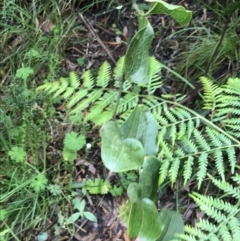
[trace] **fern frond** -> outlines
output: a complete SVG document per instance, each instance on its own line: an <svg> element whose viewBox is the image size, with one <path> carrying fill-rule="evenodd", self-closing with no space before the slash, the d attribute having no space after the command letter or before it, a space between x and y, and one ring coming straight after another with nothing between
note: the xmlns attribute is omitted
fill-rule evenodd
<svg viewBox="0 0 240 241"><path fill-rule="evenodd" d="M52 91L56 93L53 95L53 98L60 96L65 90L66 92L67 86L68 88L69 82L67 78L65 78L61 77L60 80L60 84L57 91L56 90Z"/></svg>
<svg viewBox="0 0 240 241"><path fill-rule="evenodd" d="M117 62L115 67L113 71L113 76L115 80L114 87L119 88L120 88L121 84L121 83L123 80L124 66L125 56L122 56Z"/></svg>
<svg viewBox="0 0 240 241"><path fill-rule="evenodd" d="M90 179L86 181L86 189L90 192L88 193L95 194L107 194L111 188L111 185L109 181L108 180L104 180L99 178L95 178L97 179L91 180Z"/></svg>
<svg viewBox="0 0 240 241"><path fill-rule="evenodd" d="M239 240L240 234L240 220L238 216L240 211L239 204L239 186L235 187L226 182L220 181L216 179L209 175L209 176L212 181L218 188L222 189L227 196L235 197L237 201L235 205L224 200L219 198L215 198L208 196L206 196L193 192L190 196L199 206L202 211L208 216L208 220L202 218L197 222L195 227L192 227L186 224L184 229L185 233L183 234L177 234L177 237L181 238L181 240L225 240L234 241ZM238 177L235 179L239 180Z"/></svg>
<svg viewBox="0 0 240 241"><path fill-rule="evenodd" d="M136 95L132 93L127 93L126 95L121 98L120 99L118 107L117 113L123 113L128 110L133 110L136 106L138 103L139 99L138 95Z"/></svg>
<svg viewBox="0 0 240 241"><path fill-rule="evenodd" d="M204 152L203 153L202 152L198 158L198 165L197 178L198 184L198 188L199 190L203 181L206 176L208 163L208 153Z"/></svg>
<svg viewBox="0 0 240 241"><path fill-rule="evenodd" d="M170 167L169 170L169 178L171 182L171 186L172 184L172 187L175 182L179 173L180 161L180 159L176 158L174 160L173 159Z"/></svg>
<svg viewBox="0 0 240 241"><path fill-rule="evenodd" d="M69 96L72 96L76 89L74 88L76 87L67 87L66 90L61 96L63 99L67 99L71 97Z"/></svg>
<svg viewBox="0 0 240 241"><path fill-rule="evenodd" d="M184 180L184 185L186 185L188 180L191 178L192 174L192 167L194 163L194 157L192 156L188 156L187 160L185 160L184 165L184 174L183 172Z"/></svg>
<svg viewBox="0 0 240 241"><path fill-rule="evenodd" d="M211 110L212 114L211 118L214 123L222 128L235 137L240 138L240 129L239 125L240 121L239 122L240 116L240 97L239 78L234 79L230 78L226 84L221 87L215 85L209 80L203 77L202 76L201 80L205 89L209 90L204 92L205 104L205 108L207 105L207 109Z"/></svg>
<svg viewBox="0 0 240 241"><path fill-rule="evenodd" d="M75 90L78 86L79 88L80 81L79 83L79 78L76 73L72 71L71 73L70 71L69 78L70 86L74 88Z"/></svg>
<svg viewBox="0 0 240 241"><path fill-rule="evenodd" d="M215 109L217 95L221 94L221 89L212 82L212 81L205 77L200 77L200 80L203 86L204 96L204 109L213 110Z"/></svg>
<svg viewBox="0 0 240 241"><path fill-rule="evenodd" d="M90 90L91 89L94 87L94 79L90 70L88 70L84 72L82 76L83 82L83 86L88 89Z"/></svg>
<svg viewBox="0 0 240 241"><path fill-rule="evenodd" d="M226 194L239 200L240 198L240 189L238 188L233 187L233 185L225 181L220 180L216 179L209 174L208 175L209 177L212 181L219 189L223 190Z"/></svg>
<svg viewBox="0 0 240 241"><path fill-rule="evenodd" d="M87 98L82 100L81 102L77 103L75 107L70 111L70 114L74 114L79 112L89 107L90 104L93 103L101 97L104 91L103 89L96 89L92 91L91 94L88 94Z"/></svg>
<svg viewBox="0 0 240 241"><path fill-rule="evenodd" d="M166 161L165 159L161 165L159 172L159 174L158 185L161 186L164 182L166 180L170 164L170 160L169 162L166 158Z"/></svg>
<svg viewBox="0 0 240 241"><path fill-rule="evenodd" d="M110 65L106 60L101 66L99 69L97 77L97 83L96 81L97 86L104 88L107 86L110 80L110 70L111 66Z"/></svg>
<svg viewBox="0 0 240 241"><path fill-rule="evenodd" d="M95 116L100 115L104 115L104 109L110 105L113 104L115 97L116 99L117 93L118 92L110 91L109 92L105 92L105 94L101 97L100 97L98 101L96 101L92 107L90 109L85 118L86 121L91 120L93 120ZM114 108L112 106L112 115L113 113ZM110 120L112 116L111 116L109 120Z"/></svg>
<svg viewBox="0 0 240 241"><path fill-rule="evenodd" d="M160 74L159 73L160 70L162 66L154 57L150 57L150 66L148 76L149 76L149 80L147 84L148 95L149 95L153 94L156 90L162 87L162 83Z"/></svg>
<svg viewBox="0 0 240 241"><path fill-rule="evenodd" d="M73 94L73 95L66 105L67 108L70 109L83 98L87 96L88 92L88 90L86 89L81 89L78 91L74 93L76 94Z"/></svg>

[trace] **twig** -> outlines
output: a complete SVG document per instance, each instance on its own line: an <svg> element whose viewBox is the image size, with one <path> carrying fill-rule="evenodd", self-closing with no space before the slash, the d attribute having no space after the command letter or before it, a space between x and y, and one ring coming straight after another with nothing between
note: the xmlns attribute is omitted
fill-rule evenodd
<svg viewBox="0 0 240 241"><path fill-rule="evenodd" d="M91 33L96 39L101 46L107 54L109 57L113 62L115 65L116 61L115 60L108 49L104 44L97 34L95 30L94 30L92 26L87 19L83 17L83 15L79 12L77 12L78 15L81 20L85 25Z"/></svg>

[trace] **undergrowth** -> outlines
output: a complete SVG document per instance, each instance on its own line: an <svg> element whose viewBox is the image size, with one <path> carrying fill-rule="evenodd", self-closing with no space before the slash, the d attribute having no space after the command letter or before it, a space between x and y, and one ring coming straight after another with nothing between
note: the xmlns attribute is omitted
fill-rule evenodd
<svg viewBox="0 0 240 241"><path fill-rule="evenodd" d="M60 240L63 229L72 238L75 231L86 231L75 224L86 221L97 222L96 217L85 200L87 196L96 194L118 196L123 194L133 182L145 182L147 165L118 174L118 183L111 183L106 177L84 178L79 181L73 180L74 168L73 163L81 157L86 160L92 160L93 152L90 148L96 148L100 140L96 132L98 128L109 121L115 119L122 130L139 106L156 120L156 128L152 130L151 135L156 136L156 142L153 146L151 140L140 131L138 135L144 145L147 160L158 163L153 176L158 178L150 188L147 182L147 189L154 190L155 202L158 190L169 185L173 188L176 183L183 188L193 183L197 186L189 196L199 207L199 211L204 212L204 217L196 222L195 226L184 225L185 232L174 237L179 240L238 240L240 236L239 210L239 177L240 115L240 80L237 76L237 71L224 82L218 84L211 75L220 67L224 58L229 65L239 60L237 49L239 45L239 38L236 32L237 15L232 13L227 31L219 50L210 64L209 71L205 69L221 36L221 31L206 31L206 37L199 35L191 46L189 52L184 53L176 68L181 74L194 79L205 73L205 77L200 78L203 99L199 98L191 109L182 103L188 94L184 92L185 88L174 94L166 92L166 84L159 75L164 66L154 57L149 57L149 70L147 74L148 83L134 83L126 77L125 68L126 56L121 57L113 68L106 60L95 74L90 70L85 70L80 77L79 65L72 68L78 70L69 72L65 67L65 51L73 43L85 43L88 39L78 36L83 30L85 37L86 32L77 21L73 10L80 7L83 12L104 6L108 11L122 4L111 1L92 1L84 6L74 1L32 1L30 5L25 1L14 0L1 2L0 23L1 60L0 75L1 79L0 122L0 240L21 240L28 239L47 240L49 237L44 227L50 225L49 220L57 220L53 227L55 240ZM123 207L122 219L129 221L129 205ZM135 122L136 126L146 122L140 119ZM222 8L217 12L221 21ZM205 189L211 183L209 193ZM152 152L156 158L151 159ZM131 139L136 138L129 133ZM167 213L163 212L161 218Z"/></svg>

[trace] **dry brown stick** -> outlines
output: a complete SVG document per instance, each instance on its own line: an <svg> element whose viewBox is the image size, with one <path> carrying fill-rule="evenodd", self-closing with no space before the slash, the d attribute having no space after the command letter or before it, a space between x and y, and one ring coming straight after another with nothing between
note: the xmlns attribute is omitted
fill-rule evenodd
<svg viewBox="0 0 240 241"><path fill-rule="evenodd" d="M113 62L113 63L117 63L116 62L111 54L109 50L104 44L97 34L95 30L94 30L92 26L86 18L84 18L82 14L78 12L77 13L81 20L85 25L91 33L96 39L101 46L107 54L109 57Z"/></svg>

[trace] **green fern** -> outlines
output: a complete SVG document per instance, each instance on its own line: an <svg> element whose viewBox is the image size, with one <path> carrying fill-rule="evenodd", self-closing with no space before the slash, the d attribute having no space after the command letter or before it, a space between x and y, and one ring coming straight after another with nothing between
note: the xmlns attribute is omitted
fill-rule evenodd
<svg viewBox="0 0 240 241"><path fill-rule="evenodd" d="M111 87L120 88L123 75L124 61L124 57L121 57L117 63L113 71L113 76L111 76L111 70L109 62L104 62L100 68L95 79L89 70L85 72L80 80L74 72L71 72L68 78L61 78L60 81L48 82L39 87L38 86L38 91L44 91L50 94L54 93L53 97L60 97L66 101L66 107L71 115L80 113L80 112L84 111L84 121L90 121L99 126L112 118L115 107L116 100L118 96L117 88L116 91ZM150 82L146 85L138 87L129 81L128 80L124 81L122 95L118 108L117 113L122 120L126 119L129 113L139 102L139 94L141 89L147 89L147 94L151 94L161 87L162 83L160 79L159 73L161 65L156 59L152 57L151 60L149 75Z"/></svg>
<svg viewBox="0 0 240 241"><path fill-rule="evenodd" d="M240 234L240 209L239 204L240 194L239 185L235 187L227 182L218 180L209 175L210 178L217 187L223 190L223 191L227 197L233 197L236 199L235 204L230 203L219 198L214 198L210 196L206 196L193 192L190 196L199 206L201 210L203 210L208 217L202 218L196 223L195 228L185 224L185 233L177 236L183 240L191 241L200 240L219 240L235 241L239 240ZM240 178L238 174L232 178L238 184L239 184Z"/></svg>
<svg viewBox="0 0 240 241"><path fill-rule="evenodd" d="M108 180L104 180L99 178L97 178L93 180L89 179L90 180L86 181L86 186L85 188L90 192L88 193L95 194L107 194L111 188L111 185L109 181Z"/></svg>
<svg viewBox="0 0 240 241"><path fill-rule="evenodd" d="M207 174L207 171L210 166L209 163L215 166L218 173L224 181L224 174L230 165L231 169L231 173L234 173L237 161L235 148L239 146L239 142L234 138L228 137L224 131L219 132L219 129L213 124L200 115L180 105L173 107L174 103L167 100L161 100L152 96L146 98L143 102L152 112L156 118L159 126L158 139L159 152L158 157L162 162L159 172L159 185L161 185L168 177L173 185L182 169L183 173L184 184L186 184L195 172L199 189ZM228 156L228 164L223 162L223 157ZM205 122L211 126L205 126ZM213 163L209 162L214 159Z"/></svg>
<svg viewBox="0 0 240 241"><path fill-rule="evenodd" d="M219 128L219 120L213 123L207 119L193 111L177 103L182 97L178 96L176 101L171 101L172 96L164 96L164 99L151 95L163 84L160 80L159 72L161 65L155 58L151 58L151 62L149 74L151 80L145 85L136 85L128 80L124 80L122 95L118 107L117 114L120 123L126 120L131 112L138 103L145 105L154 115L158 123L158 146L160 151L157 156L162 162L159 172L159 186L168 178L173 185L182 169L184 185L195 175L199 188L206 177L208 169L211 167L215 168L222 180L226 179L224 174L229 166L231 173L234 173L236 166L236 147L239 147L240 142L234 138L237 137L236 130L240 125L236 125L239 121L236 117L226 119L225 106L234 109L233 116L238 116L240 112L238 109L240 101L240 95L238 87L239 79L230 79L226 86L222 87L216 86L209 80L203 77L201 78L204 88L204 95L205 101L204 108L211 110L211 117L214 121L217 116L224 116L225 129ZM111 77L110 65L106 62L100 67L96 80L89 71L86 71L79 82L77 75L72 72L69 77L53 83L46 83L38 88L49 93L55 93L55 96L60 96L67 101L66 107L70 114L75 114L84 111L84 121L90 121L97 125L101 125L112 118L118 94L117 90L112 89L114 85L120 87L123 76L124 56L118 61ZM230 123L235 123L235 129L229 133L224 130L228 130ZM224 161L227 156L228 163Z"/></svg>
<svg viewBox="0 0 240 241"><path fill-rule="evenodd" d="M210 111L211 111L211 120L217 125L225 130L230 134L238 138L240 137L240 78L230 78L226 84L222 86L218 86L214 85L211 81L204 77L200 78L203 85L204 91L204 107Z"/></svg>

